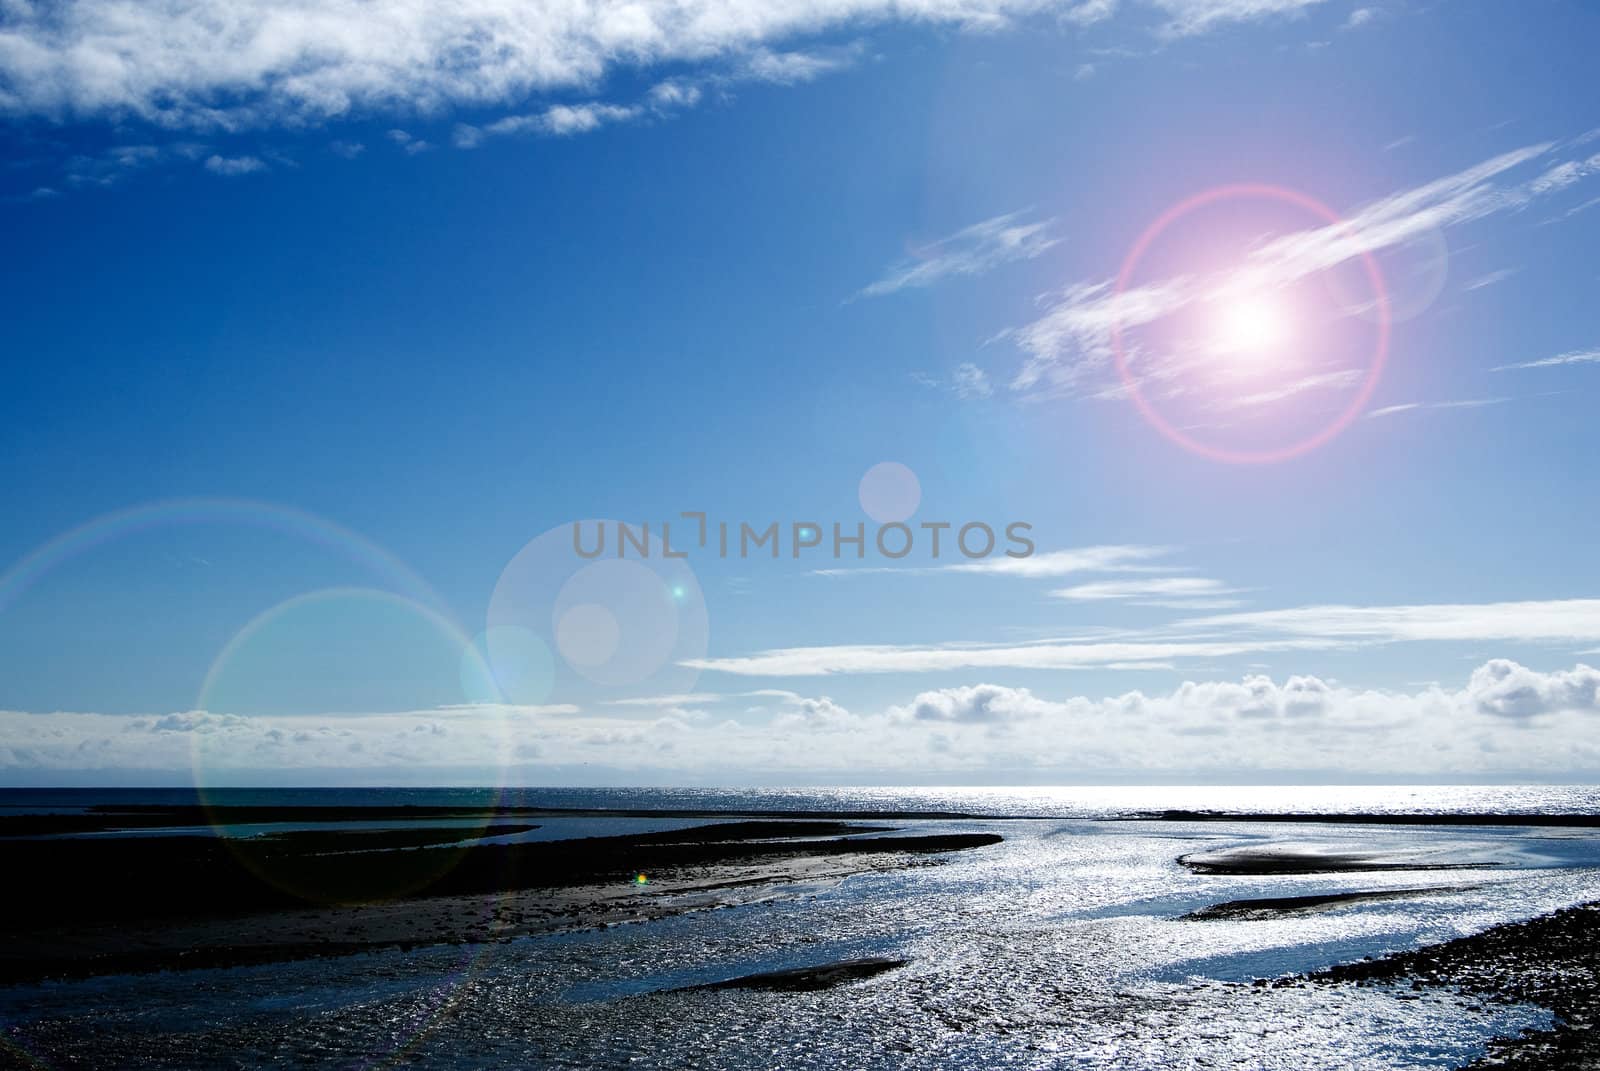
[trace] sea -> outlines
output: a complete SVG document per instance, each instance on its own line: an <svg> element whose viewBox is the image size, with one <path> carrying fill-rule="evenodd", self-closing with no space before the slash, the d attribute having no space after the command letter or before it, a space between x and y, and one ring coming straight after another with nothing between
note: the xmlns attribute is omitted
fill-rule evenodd
<svg viewBox="0 0 1600 1071"><path fill-rule="evenodd" d="M1452 1068L1476 1059L1490 1038L1550 1025L1547 1010L1412 986L1262 988L1251 982L1434 943L1600 897L1600 830L1586 827L1162 821L1128 819L1165 811L1322 814L1600 814L1600 788L1588 786L1111 787L1035 788L619 789L231 789L206 792L212 805L514 805L636 814L541 818L540 838L636 831L669 820L636 812L959 812L972 818L894 818L898 832L998 831L1004 841L903 868L700 896L665 917L475 945L429 945L309 961L0 987L3 1056L18 1066L194 1067L681 1068ZM1260 876L1194 873L1178 857L1266 849L1388 859L1401 869L1359 873ZM816 993L688 989L751 974L867 957L905 960L899 969ZM194 803L194 789L54 790L0 791L0 813L70 811L100 804ZM1366 891L1428 890L1276 917L1200 921L1183 916L1222 901ZM200 835L249 835L250 830L221 828Z"/></svg>

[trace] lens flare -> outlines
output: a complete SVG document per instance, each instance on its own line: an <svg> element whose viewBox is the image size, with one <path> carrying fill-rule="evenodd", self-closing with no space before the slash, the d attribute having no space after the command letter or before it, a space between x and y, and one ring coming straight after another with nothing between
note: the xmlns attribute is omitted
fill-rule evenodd
<svg viewBox="0 0 1600 1071"><path fill-rule="evenodd" d="M1243 184L1207 190L1170 207L1139 236L1119 271L1112 305L1121 311L1109 323L1109 342L1124 392L1151 426L1182 448L1216 461L1251 465L1285 461L1320 447L1348 428L1369 405L1388 358L1391 304L1377 261L1333 210L1305 194L1271 185ZM1328 277L1342 272L1348 263L1368 293L1359 316L1344 302L1333 300Z"/></svg>
<svg viewBox="0 0 1600 1071"><path fill-rule="evenodd" d="M665 556L668 533L660 526L632 525L640 543L623 545L616 520L587 520L551 528L526 545L505 567L492 594L486 617L489 634L514 634L521 638L515 652L538 645L538 652L552 654L554 679L540 675L540 698L569 696L573 690L612 698L691 691L699 673L692 664L705 656L708 642L707 608L700 584L687 558ZM672 524L669 545L681 551L715 553L717 533L700 533L692 520ZM495 680L506 680L506 647L488 646L489 668Z"/></svg>
<svg viewBox="0 0 1600 1071"><path fill-rule="evenodd" d="M187 734L197 799L237 861L269 884L310 903L334 904L393 898L430 884L458 861L460 851L442 847L406 854L408 865L387 873L335 873L336 886L323 885L321 872L301 870L273 838L234 835L219 787L255 782L262 770L355 770L370 762L424 764L438 756L440 743L456 741L457 756L501 784L525 728L498 705L452 710L438 699L457 700L463 660L475 662L471 676L480 681L490 677L472 642L451 619L423 604L377 589L335 588L311 592L282 602L249 621L220 651L208 671L192 712L163 718L167 731ZM436 706L426 711L409 710L400 700L414 692L433 696ZM475 835L482 820L460 827L463 841Z"/></svg>
<svg viewBox="0 0 1600 1071"><path fill-rule="evenodd" d="M284 534L328 549L371 572L395 590L429 606L444 606L444 601L418 573L387 549L358 533L312 513L282 504L254 500L223 498L190 498L153 501L97 516L39 546L0 573L0 612L4 610L36 583L70 561L93 550L142 533L194 526L236 526Z"/></svg>

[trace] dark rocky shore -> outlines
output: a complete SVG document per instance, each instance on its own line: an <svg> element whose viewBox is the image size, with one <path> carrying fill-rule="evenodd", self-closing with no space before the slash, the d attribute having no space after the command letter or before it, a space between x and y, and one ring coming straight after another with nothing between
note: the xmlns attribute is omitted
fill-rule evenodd
<svg viewBox="0 0 1600 1071"><path fill-rule="evenodd" d="M1534 1004L1551 1009L1558 1018L1554 1029L1496 1041L1472 1069L1513 1068L1534 1071L1578 1071L1600 1067L1600 905L1597 901L1526 921L1498 926L1478 934L1382 958L1337 966L1300 978L1257 983L1284 986L1302 984L1409 985L1412 990L1448 987L1491 1001Z"/></svg>
<svg viewBox="0 0 1600 1071"><path fill-rule="evenodd" d="M1358 825L1524 827L1584 828L1600 827L1600 815L1568 813L1450 813L1284 812L1260 813L1170 809L1159 811L1139 812L1131 820L1178 822L1313 824Z"/></svg>

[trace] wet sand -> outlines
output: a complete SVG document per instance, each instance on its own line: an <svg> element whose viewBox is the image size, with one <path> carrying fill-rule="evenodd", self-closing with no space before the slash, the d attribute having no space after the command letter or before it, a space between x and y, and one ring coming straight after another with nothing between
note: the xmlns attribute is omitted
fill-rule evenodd
<svg viewBox="0 0 1600 1071"><path fill-rule="evenodd" d="M246 964L444 945L476 945L559 931L613 926L781 896L855 874L935 863L938 854L997 842L993 833L881 838L889 826L860 824L861 814L782 821L719 821L687 830L510 845L424 846L430 837L482 836L526 823L533 813L453 811L419 818L473 821L468 827L386 830L300 829L236 841L190 836L0 841L0 864L14 909L0 936L0 982ZM1556 1030L1497 1043L1479 1067L1600 1067L1595 1031L1600 983L1600 903L1400 955L1257 985L1399 985L1405 1000L1413 990L1457 987L1484 1000L1540 1004L1563 1020ZM1180 861L1197 874L1257 875L1483 868L1486 864L1429 852L1280 844L1191 853ZM1373 901L1446 894L1465 886L1382 889L1222 902L1184 916L1189 920L1289 918ZM899 959L837 961L725 979L694 988L805 992L863 979L902 966ZM251 808L250 821L333 822L395 816L328 808L324 818ZM1438 821L1440 816L1369 816L1372 824L1561 825L1516 814L1491 823ZM167 809L159 821L183 825L195 815ZM88 816L115 823L128 815ZM306 894L328 902L308 907Z"/></svg>
<svg viewBox="0 0 1600 1071"><path fill-rule="evenodd" d="M744 989L777 992L808 992L821 990L872 977L905 966L908 960L888 957L866 957L811 966L758 973L706 984L679 988L670 992L694 992Z"/></svg>
<svg viewBox="0 0 1600 1071"><path fill-rule="evenodd" d="M774 886L837 880L855 873L913 865L934 855L997 843L993 833L876 837L892 827L834 822L718 822L672 832L515 844L370 850L372 837L417 831L331 830L236 840L191 836L0 841L0 871L13 876L6 884L10 910L0 928L0 983L154 970L230 966L396 948L501 941L524 935L637 921L758 898ZM108 874L125 878L111 890L105 885Z"/></svg>
<svg viewBox="0 0 1600 1071"><path fill-rule="evenodd" d="M1492 861L1472 862L1443 861L1428 853L1382 850L1360 851L1330 851L1313 847L1300 848L1278 845L1263 847L1241 847L1179 856L1178 862L1196 873L1211 875L1257 876L1404 871L1436 871L1485 869L1500 865Z"/></svg>

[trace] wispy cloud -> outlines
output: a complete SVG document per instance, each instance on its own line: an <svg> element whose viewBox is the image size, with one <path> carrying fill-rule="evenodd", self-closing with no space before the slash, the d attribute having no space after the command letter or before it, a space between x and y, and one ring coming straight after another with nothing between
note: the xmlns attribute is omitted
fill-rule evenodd
<svg viewBox="0 0 1600 1071"><path fill-rule="evenodd" d="M964 399L987 398L992 395L993 389L986 372L981 368L971 363L963 363L957 367L952 376L951 388L957 396Z"/></svg>
<svg viewBox="0 0 1600 1071"><path fill-rule="evenodd" d="M1374 409L1366 414L1368 418L1377 418L1417 411L1460 409L1476 409L1506 403L1510 398L1496 397L1494 398L1402 403Z"/></svg>
<svg viewBox="0 0 1600 1071"><path fill-rule="evenodd" d="M1519 363L1497 366L1493 371L1503 371L1544 368L1581 364L1600 363L1600 349L1570 351L1550 357Z"/></svg>
<svg viewBox="0 0 1600 1071"><path fill-rule="evenodd" d="M978 275L1006 263L1038 257L1061 240L1054 233L1055 219L1028 220L1026 210L991 218L965 228L947 237L922 246L909 257L893 265L883 277L859 291L857 297L883 296L906 288L925 287L950 277Z"/></svg>
<svg viewBox="0 0 1600 1071"><path fill-rule="evenodd" d="M1394 193L1356 210L1340 222L1280 236L1253 248L1242 271L1264 282L1280 286L1335 267L1363 255L1398 246L1432 232L1522 208L1564 190L1600 169L1600 156L1556 163L1530 178L1514 179L1513 174L1549 157L1565 143L1547 142L1517 148L1420 186ZM1010 387L1027 393L1118 396L1103 374L1112 362L1112 332L1153 323L1218 292L1219 280L1178 277L1151 282L1120 292L1109 282L1078 283L1046 298L1044 312L1032 322L1000 333L1022 351L1024 360ZM1155 355L1156 373L1172 360L1171 355Z"/></svg>
<svg viewBox="0 0 1600 1071"><path fill-rule="evenodd" d="M1154 0L1155 6L1168 14L1170 19L1161 30L1168 36L1191 36L1207 32L1225 24L1255 21L1265 18L1297 15L1324 2L1324 0Z"/></svg>
<svg viewBox="0 0 1600 1071"><path fill-rule="evenodd" d="M823 75L846 68L854 62L856 50L809 51L803 50L779 51L766 48L758 48L744 58L737 68L736 75L745 79L783 85L792 85L811 81Z"/></svg>
<svg viewBox="0 0 1600 1071"><path fill-rule="evenodd" d="M1221 597L1236 594L1238 590L1212 578L1175 576L1097 581L1051 591L1050 596L1073 601L1138 600L1157 599L1164 605L1182 605L1181 600L1200 599L1210 606Z"/></svg>
<svg viewBox="0 0 1600 1071"><path fill-rule="evenodd" d="M1131 545L1098 545L1038 553L1024 558L997 557L932 566L831 568L813 570L814 575L845 576L884 574L914 575L947 574L971 574L1031 579L1059 577L1082 573L1105 572L1140 572L1152 569L1151 560L1171 555L1176 548L1163 546Z"/></svg>
<svg viewBox="0 0 1600 1071"><path fill-rule="evenodd" d="M1468 281L1462 286L1465 291L1474 291L1498 284L1516 275L1520 269L1513 268L1492 271Z"/></svg>
<svg viewBox="0 0 1600 1071"><path fill-rule="evenodd" d="M970 643L935 645L837 645L772 649L739 656L707 658L685 663L696 668L742 676L785 677L1007 669L1040 670L1147 668L1150 663L1208 660L1293 651L1324 651L1377 644L1430 641L1570 644L1600 641L1600 599L1573 599L1475 604L1433 604L1358 607L1325 605L1191 617L1169 626L1078 642L1049 640L1032 643Z"/></svg>
<svg viewBox="0 0 1600 1071"><path fill-rule="evenodd" d="M722 700L725 696L715 693L679 693L618 699L609 701L607 705L625 707L640 707L661 708L684 707L713 703Z"/></svg>
<svg viewBox="0 0 1600 1071"><path fill-rule="evenodd" d="M432 151L435 147L431 142L414 136L408 130L396 128L386 131L386 137L408 155L415 155Z"/></svg>
<svg viewBox="0 0 1600 1071"><path fill-rule="evenodd" d="M644 113L640 107L599 102L590 102L574 105L554 105L532 114L508 116L480 127L467 124L457 124L451 140L457 148L475 148L488 138L529 133L561 137L591 132L603 126L635 119Z"/></svg>
<svg viewBox="0 0 1600 1071"><path fill-rule="evenodd" d="M1308 392L1323 390L1346 390L1357 386L1366 374L1357 368L1307 376L1267 390L1231 397L1218 405L1224 408L1237 408L1266 405Z"/></svg>
<svg viewBox="0 0 1600 1071"><path fill-rule="evenodd" d="M235 176L248 174L265 170L267 165L256 156L225 157L218 155L212 155L203 162L206 170L223 176Z"/></svg>
<svg viewBox="0 0 1600 1071"><path fill-rule="evenodd" d="M1191 619L1183 624L1190 629L1225 630L1237 636L1239 630L1339 641L1437 641L1582 642L1600 639L1600 599L1555 600L1465 604L1439 604L1372 606L1323 605L1230 614Z"/></svg>
<svg viewBox="0 0 1600 1071"><path fill-rule="evenodd" d="M1374 7L1361 7L1351 11L1341 27L1346 30L1353 30L1370 24L1376 20L1379 13Z"/></svg>
<svg viewBox="0 0 1600 1071"><path fill-rule="evenodd" d="M1102 371L1112 360L1111 336L1114 330L1153 322L1186 305L1188 280L1176 279L1157 284L1132 288L1117 293L1110 282L1077 284L1045 299L1046 310L1042 316L1027 325L1002 332L998 337L1012 340L1028 357L1011 383L1012 390L1023 391L1045 386L1072 392L1093 374Z"/></svg>
<svg viewBox="0 0 1600 1071"><path fill-rule="evenodd" d="M667 118L700 104L711 90L726 91L741 83L756 82L790 85L806 82L854 63L860 50L854 47L805 51L776 51L765 48L755 49L726 68L667 79L651 87L639 101L627 104L601 101L551 105L531 113L510 115L481 125L457 123L451 139L456 148L474 149L490 138L521 135L568 136L589 133L607 126L651 117Z"/></svg>
<svg viewBox="0 0 1600 1071"><path fill-rule="evenodd" d="M766 650L749 655L688 660L686 666L741 676L774 677L802 677L853 674L911 673L1007 669L1027 670L1148 668L1150 662L1222 658L1276 651L1323 649L1334 645L1322 640L1285 639L1226 641L1147 641L1013 644L995 645L971 644L941 646L863 645L798 647Z"/></svg>
<svg viewBox="0 0 1600 1071"><path fill-rule="evenodd" d="M913 381L928 389L948 392L963 400L986 399L993 396L993 386L988 374L984 369L970 362L960 363L945 380L922 372L911 373Z"/></svg>

